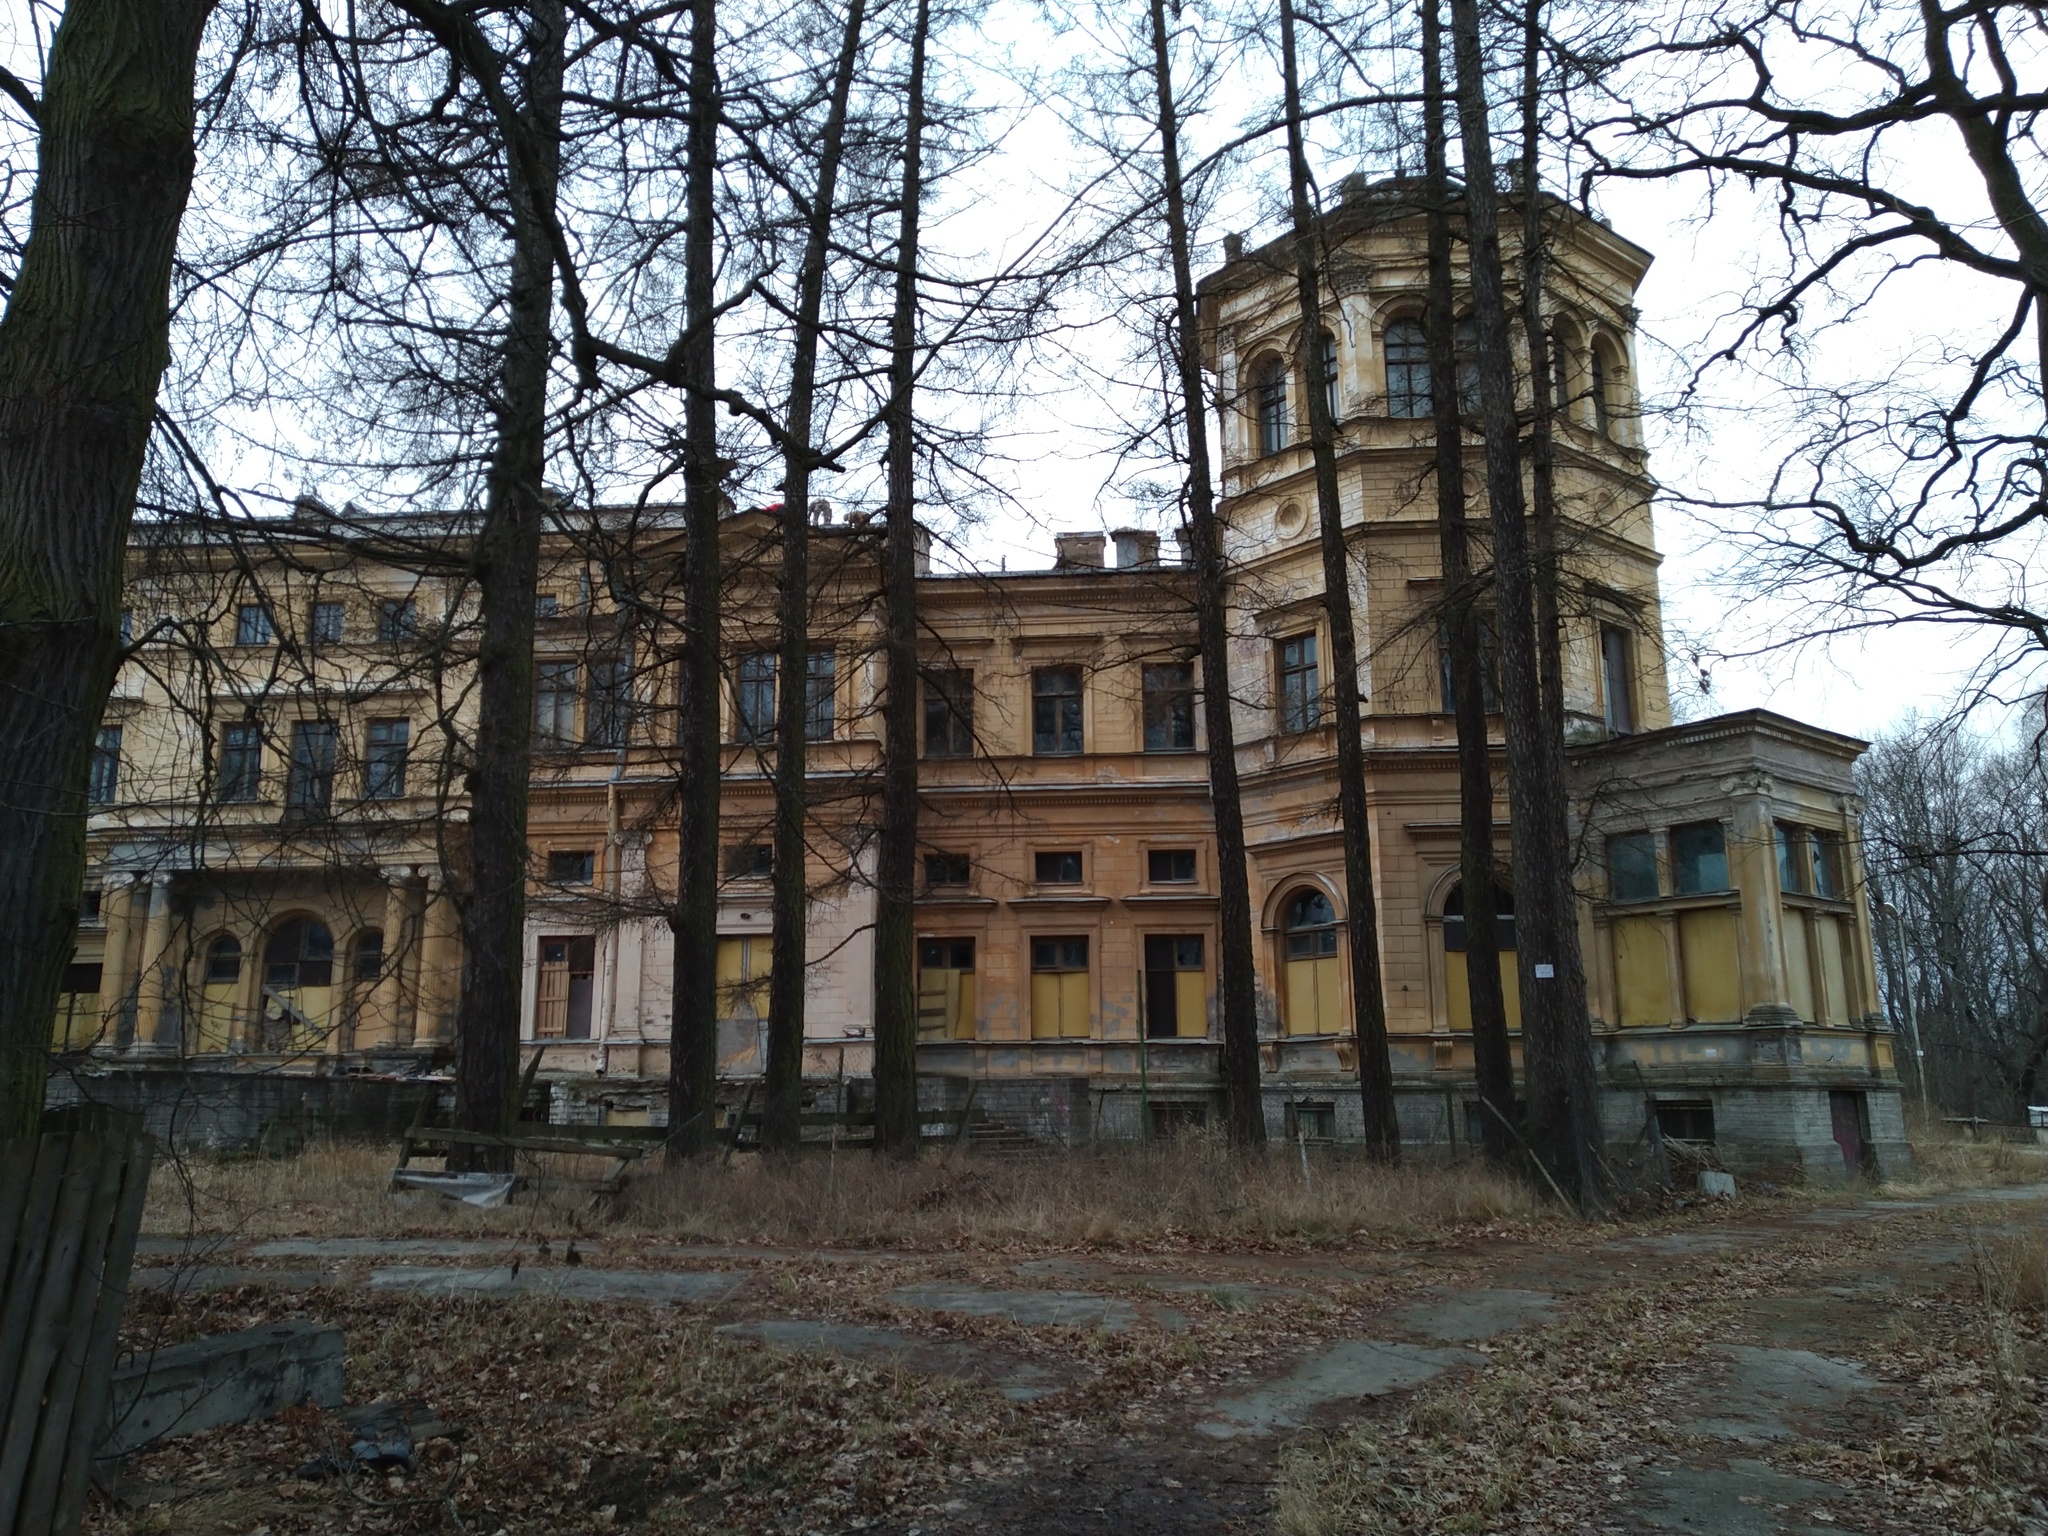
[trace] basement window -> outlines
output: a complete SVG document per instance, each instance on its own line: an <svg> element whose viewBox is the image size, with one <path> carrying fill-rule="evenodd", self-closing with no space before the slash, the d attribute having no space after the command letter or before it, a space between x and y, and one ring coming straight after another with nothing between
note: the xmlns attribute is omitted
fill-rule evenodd
<svg viewBox="0 0 2048 1536"><path fill-rule="evenodd" d="M1714 1113L1711 1101L1701 1100L1657 1101L1655 1108L1660 1135L1666 1139L1713 1144L1715 1140Z"/></svg>

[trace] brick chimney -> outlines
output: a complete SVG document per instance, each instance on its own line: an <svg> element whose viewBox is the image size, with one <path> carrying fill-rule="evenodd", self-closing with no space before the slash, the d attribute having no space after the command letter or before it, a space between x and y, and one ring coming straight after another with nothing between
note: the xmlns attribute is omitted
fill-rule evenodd
<svg viewBox="0 0 2048 1536"><path fill-rule="evenodd" d="M1153 569L1159 565L1159 536L1155 531L1133 528L1113 530L1111 535L1116 551L1116 565L1118 569Z"/></svg>
<svg viewBox="0 0 2048 1536"><path fill-rule="evenodd" d="M1073 532L1055 534L1056 557L1054 570L1102 569L1104 565L1105 537L1100 533Z"/></svg>

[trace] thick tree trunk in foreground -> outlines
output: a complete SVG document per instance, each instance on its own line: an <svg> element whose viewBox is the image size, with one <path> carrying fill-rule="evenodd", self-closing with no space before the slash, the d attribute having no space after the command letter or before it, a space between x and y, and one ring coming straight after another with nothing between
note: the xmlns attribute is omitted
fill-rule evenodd
<svg viewBox="0 0 2048 1536"><path fill-rule="evenodd" d="M1350 595L1350 573L1336 469L1333 425L1324 376L1316 226L1303 139L1292 0L1281 0L1282 47L1295 269L1301 331L1298 360L1310 427L1330 637L1329 697L1336 737L1339 812L1343 831L1347 908L1347 931L1366 1149L1377 1161L1399 1163L1400 1137L1393 1092L1378 938L1358 685L1357 644Z"/></svg>
<svg viewBox="0 0 2048 1536"><path fill-rule="evenodd" d="M716 427L714 209L719 101L716 66L716 0L691 0L690 101L685 193L685 328L678 359L684 379L685 452L684 677L682 705L678 889L670 920L674 942L668 1137L669 1157L685 1157L712 1145L716 1132L716 965L722 753L720 708L721 590L719 531L721 480Z"/></svg>
<svg viewBox="0 0 2048 1536"><path fill-rule="evenodd" d="M1516 1155L1509 1122L1514 1116L1513 1069L1499 962L1491 755L1485 697L1482 618L1470 560L1455 339L1456 312L1453 280L1439 0L1423 0L1424 105L1428 235L1428 333L1435 432L1435 470L1447 641L1454 698L1460 787L1460 884L1465 934L1465 959L1478 1095L1494 1112L1482 1111L1482 1143L1489 1161L1506 1166Z"/></svg>
<svg viewBox="0 0 2048 1536"><path fill-rule="evenodd" d="M1534 579L1525 509L1495 184L1476 0L1452 0L1453 36L1465 170L1467 222L1498 607L1499 657L1507 739L1528 1135L1532 1151L1569 1199L1585 1211L1605 1203L1597 1121L1579 1108L1595 1103L1592 1089L1573 1080L1591 1065L1585 995L1563 784L1554 769L1561 756L1546 740L1535 644Z"/></svg>
<svg viewBox="0 0 2048 1536"><path fill-rule="evenodd" d="M812 442L821 311L847 114L865 14L865 0L852 0L835 69L833 91L820 145L818 179L809 212L806 246L800 271L789 406L785 421L784 468L779 615L780 625L774 786L775 808L772 878L773 923L766 1086L762 1141L763 1149L794 1152L801 1140L801 1087L807 957L808 809L806 756L809 590L808 544L810 479L816 457Z"/></svg>
<svg viewBox="0 0 2048 1536"><path fill-rule="evenodd" d="M1551 351L1543 310L1547 256L1544 203L1540 190L1539 76L1542 0L1524 0L1522 136L1522 319L1531 377L1530 475L1533 503L1534 644L1540 681L1539 716L1546 759L1542 769L1555 797L1547 830L1550 901L1560 917L1560 976L1568 978L1555 1064L1545 1064L1548 1156L1576 1167L1582 1207L1605 1206L1609 1197L1590 1024L1567 805L1560 593L1564 551L1555 484Z"/></svg>
<svg viewBox="0 0 2048 1536"><path fill-rule="evenodd" d="M916 1077L915 901L918 829L918 707L914 391L926 56L931 0L918 0L911 39L887 414L888 485L883 580L888 685L883 704L884 753L875 938L875 1150L914 1158L920 1141Z"/></svg>
<svg viewBox="0 0 2048 1536"><path fill-rule="evenodd" d="M168 358L169 284L174 248L192 177L196 54L214 0L70 0L52 42L40 117L39 165L30 235L0 329L0 891L0 1138L32 1136L40 1121L56 997L74 945L85 858L86 789L96 729L120 659L119 616L125 549L157 392Z"/></svg>
<svg viewBox="0 0 2048 1536"><path fill-rule="evenodd" d="M1219 900L1222 1070L1227 1128L1232 1145L1255 1148L1266 1141L1258 1052L1254 958L1245 841L1230 703L1225 565L1206 436L1206 411L1198 341L1198 323L1164 0L1151 0L1151 20L1157 109L1169 242L1175 285L1174 340L1188 450L1187 509L1193 556L1197 629L1202 665L1202 694L1212 804L1216 827Z"/></svg>
<svg viewBox="0 0 2048 1536"><path fill-rule="evenodd" d="M516 1118L519 1075L519 1027L528 851L526 834L533 729L533 646L535 597L545 497L546 424L554 264L546 223L557 189L566 23L561 0L535 0L529 13L520 103L531 156L507 152L508 182L514 235L496 418L497 432L475 562L483 630L478 654L475 765L471 775L468 889L462 909L462 986L456 1012L456 1125L472 1131L509 1131ZM509 1152L478 1147L450 1164L509 1170Z"/></svg>

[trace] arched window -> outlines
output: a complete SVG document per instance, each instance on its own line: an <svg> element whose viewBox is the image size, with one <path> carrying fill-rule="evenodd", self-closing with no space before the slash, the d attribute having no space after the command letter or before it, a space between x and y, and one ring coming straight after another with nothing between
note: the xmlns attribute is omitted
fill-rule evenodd
<svg viewBox="0 0 2048 1536"><path fill-rule="evenodd" d="M1444 901L1442 934L1444 942L1448 1024L1453 1031L1470 1031L1472 1024L1469 981L1466 965L1467 926L1463 910L1463 886L1454 887ZM1496 946L1499 953L1501 984L1508 1028L1520 1028L1515 922L1512 893L1504 881L1496 883Z"/></svg>
<svg viewBox="0 0 2048 1536"><path fill-rule="evenodd" d="M1330 420L1335 423L1339 417L1338 358L1337 342L1333 332L1326 329L1321 332L1321 364L1327 409Z"/></svg>
<svg viewBox="0 0 2048 1536"><path fill-rule="evenodd" d="M1454 331L1454 340L1459 406L1461 415L1476 416L1481 409L1476 321L1469 315L1457 322Z"/></svg>
<svg viewBox="0 0 2048 1536"><path fill-rule="evenodd" d="M1283 915L1283 939L1285 983L1285 1031L1291 1035L1326 1035L1342 1033L1342 990L1338 958L1338 922L1331 904L1321 891L1306 888L1289 899Z"/></svg>
<svg viewBox="0 0 2048 1536"><path fill-rule="evenodd" d="M281 991L332 985L334 945L330 930L316 919L294 918L280 925L273 933L265 948L264 986Z"/></svg>
<svg viewBox="0 0 2048 1536"><path fill-rule="evenodd" d="M242 948L239 940L231 934L221 934L208 945L206 956L205 985L231 984L239 980L242 958Z"/></svg>
<svg viewBox="0 0 2048 1536"><path fill-rule="evenodd" d="M1569 420L1571 399L1569 342L1563 329L1553 329L1547 339L1551 386L1551 401L1553 413L1560 418Z"/></svg>
<svg viewBox="0 0 2048 1536"><path fill-rule="evenodd" d="M1269 357L1260 366L1255 376L1254 388L1260 452L1261 456L1273 456L1287 446L1287 376L1284 364L1278 357Z"/></svg>
<svg viewBox="0 0 2048 1536"><path fill-rule="evenodd" d="M1389 415L1398 418L1426 418L1434 413L1426 333L1419 319L1408 317L1393 321L1385 328L1384 343L1386 360Z"/></svg>
<svg viewBox="0 0 2048 1536"><path fill-rule="evenodd" d="M381 929L366 929L357 935L352 948L350 963L351 978L359 982L375 982L381 974L383 963L384 936Z"/></svg>
<svg viewBox="0 0 2048 1536"><path fill-rule="evenodd" d="M1611 436L1614 412L1612 394L1614 369L1603 345L1596 342L1590 351L1590 386L1595 428L1602 436Z"/></svg>

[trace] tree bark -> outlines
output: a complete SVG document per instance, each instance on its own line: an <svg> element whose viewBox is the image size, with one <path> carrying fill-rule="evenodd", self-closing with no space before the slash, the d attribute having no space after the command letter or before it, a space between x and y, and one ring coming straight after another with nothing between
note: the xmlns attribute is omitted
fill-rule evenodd
<svg viewBox="0 0 2048 1536"><path fill-rule="evenodd" d="M1400 1140L1388 1050L1363 753L1356 635L1351 605L1349 561L1336 470L1334 433L1323 370L1322 316L1316 246L1317 231L1304 144L1296 56L1293 0L1281 0L1282 51L1295 270L1301 330L1298 354L1310 428L1329 626L1332 682L1327 692L1335 719L1339 811L1343 832L1347 904L1347 928L1365 1143L1369 1156L1392 1165L1399 1162Z"/></svg>
<svg viewBox="0 0 2048 1536"><path fill-rule="evenodd" d="M554 261L548 227L558 179L566 28L562 0L535 0L529 9L520 100L529 154L507 152L508 192L513 231L505 333L495 413L496 440L474 560L483 627L477 662L478 713L470 795L468 888L462 906L462 985L456 1011L456 1125L471 1131L508 1132L517 1117L520 1010L528 852L526 836L533 733L533 643L540 540L545 508L547 389L551 350ZM476 1169L509 1170L509 1151L479 1147L450 1163Z"/></svg>
<svg viewBox="0 0 2048 1536"><path fill-rule="evenodd" d="M685 176L685 327L677 358L684 382L685 452L684 664L677 894L669 919L673 935L673 984L667 1148L670 1159L685 1157L713 1145L716 1129L716 967L721 787L723 760L720 702L721 605L719 532L722 467L719 461L716 423L714 205L720 99L716 62L717 0L691 0L690 101Z"/></svg>
<svg viewBox="0 0 2048 1536"><path fill-rule="evenodd" d="M1164 0L1151 0L1154 76L1168 237L1175 287L1174 345L1188 453L1187 512L1193 558L1197 634L1202 666L1202 697L1211 796L1216 832L1220 940L1219 971L1223 1039L1221 1061L1228 1134L1233 1146L1260 1147L1267 1140L1258 1053L1254 958L1245 839L1231 708L1224 550L1215 508L1198 337L1198 321Z"/></svg>
<svg viewBox="0 0 2048 1536"><path fill-rule="evenodd" d="M1543 312L1548 245L1540 176L1540 76L1543 0L1525 0L1523 16L1521 308L1531 382L1529 449L1532 506L1535 645L1538 664L1543 771L1554 799L1546 831L1546 861L1551 881L1549 901L1559 916L1560 977L1565 977L1554 1083L1545 1112L1553 1144L1551 1156L1575 1164L1582 1206L1605 1206L1609 1197L1590 1024L1567 805L1561 591L1564 543L1556 496L1550 345Z"/></svg>
<svg viewBox="0 0 2048 1536"><path fill-rule="evenodd" d="M1581 1062L1590 1069L1590 1047L1563 783L1553 767L1561 758L1546 740L1536 654L1534 584L1516 415L1516 384L1508 330L1495 179L1476 0L1452 0L1453 45L1465 166L1467 224L1498 611L1498 637L1512 817L1525 1087L1529 1145L1567 1197L1585 1211L1605 1202L1597 1116L1588 1121L1577 1106L1595 1102L1595 1094L1573 1083Z"/></svg>
<svg viewBox="0 0 2048 1536"><path fill-rule="evenodd" d="M1478 1095L1482 1101L1481 1136L1488 1161L1504 1166L1513 1161L1514 1081L1497 943L1497 857L1494 844L1492 759L1485 696L1482 616L1470 558L1455 337L1456 318L1451 253L1451 193L1448 174L1439 0L1422 0L1428 280L1428 334L1435 433L1435 473L1447 645L1454 696L1460 793L1460 883L1465 934L1465 959Z"/></svg>
<svg viewBox="0 0 2048 1536"><path fill-rule="evenodd" d="M794 1152L801 1140L801 1086L805 1012L808 869L806 750L808 632L810 601L808 561L809 485L816 458L812 442L820 319L848 107L865 15L865 0L851 0L819 150L818 179L808 213L805 251L800 269L789 404L784 425L785 436L779 618L780 622L774 788L775 814L772 874L773 937L769 993L769 1027L762 1146L769 1151Z"/></svg>
<svg viewBox="0 0 2048 1536"><path fill-rule="evenodd" d="M75 943L85 859L86 790L95 735L120 659L119 617L126 545L159 383L168 361L169 285L173 253L192 178L196 55L213 0L70 0L52 41L40 115L39 162L30 233L0 331L0 890L0 1125L0 1138L32 1136L40 1121L56 1000Z"/></svg>
<svg viewBox="0 0 2048 1536"><path fill-rule="evenodd" d="M883 564L887 690L884 699L884 753L875 940L875 1147L878 1152L915 1158L920 1140L916 1077L915 893L918 832L918 695L914 391L925 91L925 58L930 25L930 0L918 0L911 38L892 331L887 431L888 483Z"/></svg>

